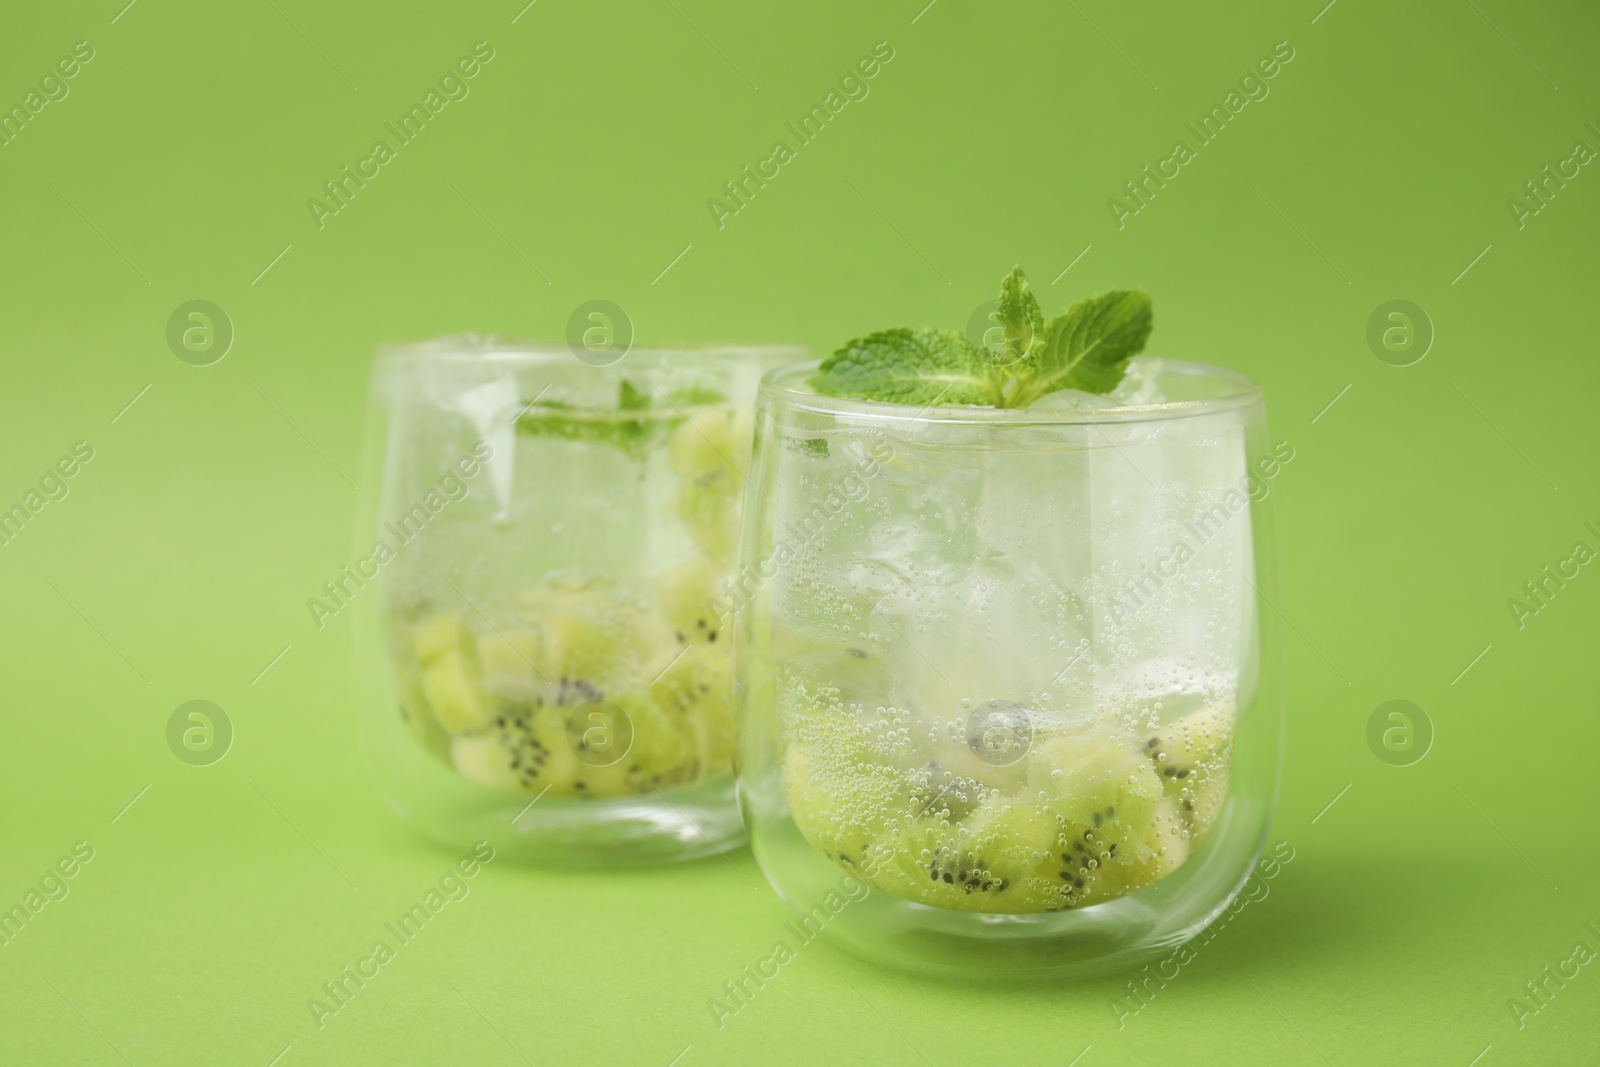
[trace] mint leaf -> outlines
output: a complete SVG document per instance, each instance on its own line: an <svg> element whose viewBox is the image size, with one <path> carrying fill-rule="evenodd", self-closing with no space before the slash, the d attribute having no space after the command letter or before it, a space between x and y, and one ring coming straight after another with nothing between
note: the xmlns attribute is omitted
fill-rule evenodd
<svg viewBox="0 0 1600 1067"><path fill-rule="evenodd" d="M1118 290L1076 302L1046 326L1041 342L1029 358L1030 376L1019 375L1019 389L1010 406L1025 407L1050 392L1070 388L1098 394L1109 393L1122 380L1128 359L1142 350L1153 326L1150 296L1144 290Z"/></svg>
<svg viewBox="0 0 1600 1067"><path fill-rule="evenodd" d="M923 328L882 331L847 343L824 361L808 384L820 394L911 404L999 404L1003 380L998 370L989 364L983 354L966 341L959 331Z"/></svg>
<svg viewBox="0 0 1600 1067"><path fill-rule="evenodd" d="M648 441L659 431L663 419L621 418L617 413L552 404L543 410L533 410L521 415L516 422L516 430L520 435L610 445L616 447L636 459L643 459Z"/></svg>
<svg viewBox="0 0 1600 1067"><path fill-rule="evenodd" d="M727 403L727 397L712 389L701 387L679 388L666 394L664 407L656 407L651 395L624 378L619 384L616 409L580 407L555 399L541 401L517 418L516 431L523 435L613 445L636 459L642 459L652 443L662 439L685 419L680 409Z"/></svg>
<svg viewBox="0 0 1600 1067"><path fill-rule="evenodd" d="M624 411L649 409L651 405L650 397L633 385L631 381L624 379L619 386L618 409Z"/></svg>
<svg viewBox="0 0 1600 1067"><path fill-rule="evenodd" d="M1003 280L996 308L990 316L1001 324L1003 332L1003 350L997 353L985 348L984 353L991 363L1001 366L1008 366L1026 357L1036 340L1043 337L1045 330L1043 314L1038 301L1031 292L1022 269L1018 266Z"/></svg>
<svg viewBox="0 0 1600 1067"><path fill-rule="evenodd" d="M822 362L809 384L819 394L906 404L959 404L1023 409L1050 392L1070 388L1103 395L1112 391L1123 378L1130 358L1142 351L1152 327L1151 300L1144 290L1117 290L1074 303L1066 312L1047 323L1020 267L1004 278L992 318L1002 326L1003 343L997 351L970 343L957 331L927 328L886 330L849 342Z"/></svg>
<svg viewBox="0 0 1600 1067"><path fill-rule="evenodd" d="M620 382L616 409L581 408L560 400L546 400L522 414L516 421L516 431L523 435L612 445L636 459L642 459L652 435L661 431L663 420L648 418L641 414L651 408L651 397L625 379Z"/></svg>
<svg viewBox="0 0 1600 1067"><path fill-rule="evenodd" d="M705 406L728 403L728 399L725 395L715 390L698 386L675 389L667 394L668 403L675 407L686 407Z"/></svg>

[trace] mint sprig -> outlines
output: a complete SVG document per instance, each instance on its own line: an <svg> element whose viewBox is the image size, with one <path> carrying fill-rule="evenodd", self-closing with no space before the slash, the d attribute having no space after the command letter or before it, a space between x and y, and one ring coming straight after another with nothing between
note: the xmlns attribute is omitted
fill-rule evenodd
<svg viewBox="0 0 1600 1067"><path fill-rule="evenodd" d="M925 328L884 330L847 343L823 362L809 384L820 394L908 404L986 405L1001 408L1025 408L1051 392L1069 388L1097 394L1109 393L1123 379L1129 358L1143 350L1152 326L1151 301L1144 290L1117 290L1079 301L1047 323L1020 267L1006 276L992 317L1002 329L1001 342L994 348L973 344L958 331Z"/></svg>
<svg viewBox="0 0 1600 1067"><path fill-rule="evenodd" d="M728 398L718 391L702 387L684 387L664 393L664 404L655 404L651 395L624 378L619 384L616 408L595 408L579 407L557 399L542 400L522 413L516 420L516 431L522 435L609 444L637 459L643 459L649 447L685 420L685 409L726 403Z"/></svg>

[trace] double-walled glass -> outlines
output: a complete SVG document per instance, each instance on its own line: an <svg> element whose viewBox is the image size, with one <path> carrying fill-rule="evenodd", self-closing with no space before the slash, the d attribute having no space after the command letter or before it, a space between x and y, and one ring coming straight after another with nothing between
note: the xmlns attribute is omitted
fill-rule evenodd
<svg viewBox="0 0 1600 1067"><path fill-rule="evenodd" d="M737 589L736 708L740 731L740 794L756 855L774 887L804 918L858 954L925 973L1019 978L1107 973L1152 959L1200 931L1238 894L1265 840L1278 786L1283 700L1270 501L1274 482L1293 447L1268 439L1260 390L1245 377L1215 367L1142 357L1109 399L1058 393L1025 410L905 406L817 396L804 385L815 363L775 370L761 385Z"/></svg>
<svg viewBox="0 0 1600 1067"><path fill-rule="evenodd" d="M645 863L692 857L739 842L744 835L731 785L730 632L716 592L734 567L755 387L765 369L805 354L795 349L632 350L619 362L597 367L564 348L467 340L385 349L375 361L363 486L366 498L348 578L334 593L356 610L365 722L383 788L397 811L436 838L463 845L486 839L505 851L547 861L584 864Z"/></svg>

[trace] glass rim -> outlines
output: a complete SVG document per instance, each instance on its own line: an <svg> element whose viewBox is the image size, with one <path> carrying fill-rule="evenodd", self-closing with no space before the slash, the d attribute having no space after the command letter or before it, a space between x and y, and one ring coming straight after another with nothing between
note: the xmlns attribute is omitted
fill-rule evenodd
<svg viewBox="0 0 1600 1067"><path fill-rule="evenodd" d="M762 361L805 359L811 351L802 344L780 343L651 342L631 344L619 358L609 363L588 363L577 356L566 342L515 338L491 335L459 334L412 342L390 342L377 345L373 363L384 367L417 363L499 363L533 365L569 360L597 369L618 368L632 359L650 366L727 364L746 357Z"/></svg>
<svg viewBox="0 0 1600 1067"><path fill-rule="evenodd" d="M858 416L894 422L970 424L1000 426L1026 426L1164 421L1208 415L1261 403L1264 395L1259 383L1243 373L1220 366L1193 361L1158 357L1163 369L1190 375L1214 377L1233 383L1237 388L1213 397L1138 405L1085 409L1000 408L965 405L934 406L828 396L794 386L790 381L804 372L808 377L820 364L820 360L805 360L774 368L762 377L757 396L789 408L820 414Z"/></svg>

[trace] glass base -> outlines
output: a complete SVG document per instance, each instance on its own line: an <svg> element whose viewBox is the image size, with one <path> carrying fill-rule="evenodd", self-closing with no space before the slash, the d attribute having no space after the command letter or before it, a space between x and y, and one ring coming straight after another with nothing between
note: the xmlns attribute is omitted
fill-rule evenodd
<svg viewBox="0 0 1600 1067"><path fill-rule="evenodd" d="M1144 890L1092 906L1042 914L979 913L928 906L874 888L816 852L787 818L752 836L753 852L769 880L800 917L800 927L869 962L921 977L996 983L1035 983L1042 979L1081 980L1132 970L1170 954L1218 918L1243 889L1263 842L1260 834L1234 805L1213 828L1211 839L1178 871Z"/></svg>
<svg viewBox="0 0 1600 1067"><path fill-rule="evenodd" d="M731 777L669 792L600 800L550 799L478 788L452 804L431 803L428 813L413 810L391 796L390 803L401 817L434 839L455 848L468 848L480 841L488 841L500 856L554 866L585 867L646 866L694 860L743 845L747 836L735 799Z"/></svg>

